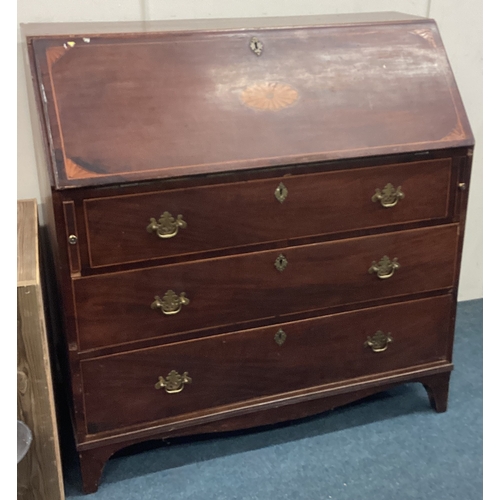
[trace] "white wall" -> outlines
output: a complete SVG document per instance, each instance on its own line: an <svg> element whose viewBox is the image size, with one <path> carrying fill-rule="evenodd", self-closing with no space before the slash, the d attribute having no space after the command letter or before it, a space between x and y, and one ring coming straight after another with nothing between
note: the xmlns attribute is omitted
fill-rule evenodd
<svg viewBox="0 0 500 500"><path fill-rule="evenodd" d="M482 2L475 0L380 0L376 2L372 0L233 0L224 2L220 0L18 0L18 23L148 20L168 19L280 16L385 11L396 11L433 18L437 21L471 124L476 140L476 144L459 293L459 300L468 300L482 297L482 150ZM18 31L18 199L33 198L40 199L35 163L35 156L27 98L26 77L24 69L20 35Z"/></svg>

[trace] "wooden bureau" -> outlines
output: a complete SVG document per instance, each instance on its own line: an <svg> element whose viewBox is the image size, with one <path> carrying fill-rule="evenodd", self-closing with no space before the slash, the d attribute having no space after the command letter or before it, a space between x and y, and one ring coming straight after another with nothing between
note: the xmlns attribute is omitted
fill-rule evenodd
<svg viewBox="0 0 500 500"><path fill-rule="evenodd" d="M404 382L423 382L435 410L446 411L460 264L474 139L436 25L432 20L391 13L365 15L264 19L24 26L34 91L35 134L42 156L39 176L57 283L54 319L63 326L55 341L70 395L77 449L80 454L84 491L95 491L105 462L117 450L142 441L173 436L238 429L295 419L325 411Z"/></svg>

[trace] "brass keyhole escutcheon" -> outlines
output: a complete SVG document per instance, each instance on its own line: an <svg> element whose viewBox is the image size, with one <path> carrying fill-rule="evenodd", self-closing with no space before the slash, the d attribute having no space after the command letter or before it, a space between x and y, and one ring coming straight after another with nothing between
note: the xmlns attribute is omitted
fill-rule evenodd
<svg viewBox="0 0 500 500"><path fill-rule="evenodd" d="M284 343L287 337L286 333L280 328L274 337L275 342L280 346L282 346Z"/></svg>
<svg viewBox="0 0 500 500"><path fill-rule="evenodd" d="M276 269L281 272L283 272L286 267L288 263L287 259L286 258L283 254L280 254L276 259L274 264Z"/></svg>
<svg viewBox="0 0 500 500"><path fill-rule="evenodd" d="M283 183L282 181L278 186L275 191L275 196L277 200L281 203L283 203L286 198L288 194L288 191L286 187Z"/></svg>
<svg viewBox="0 0 500 500"><path fill-rule="evenodd" d="M377 353L385 351L388 347L388 344L393 341L390 331L388 334L385 334L380 330L375 333L373 337L368 336L367 340L364 344L365 347L371 347L372 351Z"/></svg>
<svg viewBox="0 0 500 500"><path fill-rule="evenodd" d="M386 208L394 207L398 202L399 200L404 198L404 194L401 190L401 186L396 188L390 183L389 183L381 190L377 188L375 193L372 197L372 201L375 202L379 201L382 206Z"/></svg>
<svg viewBox="0 0 500 500"><path fill-rule="evenodd" d="M263 48L263 44L255 37L254 36L251 40L250 45L250 49L258 56L260 56L262 52Z"/></svg>
<svg viewBox="0 0 500 500"><path fill-rule="evenodd" d="M191 377L188 376L188 372L184 372L181 376L175 369L169 372L166 378L159 376L158 381L155 385L155 389L164 389L168 394L173 394L181 392L184 388L184 384L190 384L192 381Z"/></svg>
<svg viewBox="0 0 500 500"><path fill-rule="evenodd" d="M399 263L397 258L395 258L391 261L389 257L385 254L379 262L373 261L371 266L368 271L371 274L376 273L379 279L387 279L393 276L395 271L401 267Z"/></svg>

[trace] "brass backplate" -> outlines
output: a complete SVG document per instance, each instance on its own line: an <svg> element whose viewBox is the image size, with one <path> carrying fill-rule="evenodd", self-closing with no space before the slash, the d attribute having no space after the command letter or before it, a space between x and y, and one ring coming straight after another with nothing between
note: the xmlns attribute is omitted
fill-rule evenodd
<svg viewBox="0 0 500 500"><path fill-rule="evenodd" d="M373 261L371 266L368 271L371 274L376 273L379 279L387 279L393 276L395 271L401 267L398 261L398 257L392 260L385 254L379 262Z"/></svg>
<svg viewBox="0 0 500 500"><path fill-rule="evenodd" d="M375 202L379 201L382 206L386 208L394 207L400 199L403 199L405 195L402 191L400 186L396 188L390 183L389 183L381 190L377 188L375 193L372 198L372 201Z"/></svg>
<svg viewBox="0 0 500 500"><path fill-rule="evenodd" d="M373 337L368 336L367 340L364 345L366 347L371 347L372 351L377 353L384 352L388 348L388 344L392 342L393 340L390 332L386 334L380 330L378 330Z"/></svg>
<svg viewBox="0 0 500 500"><path fill-rule="evenodd" d="M180 392L184 389L184 384L190 384L192 381L191 377L188 376L188 372L184 372L182 375L175 370L171 370L166 378L159 376L158 381L155 385L155 389L163 389L170 394L174 394Z"/></svg>
<svg viewBox="0 0 500 500"><path fill-rule="evenodd" d="M162 298L155 296L155 301L151 305L151 309L161 309L162 313L166 315L170 315L177 314L181 309L183 305L188 305L190 301L186 296L185 292L183 292L178 295L172 290L168 290Z"/></svg>

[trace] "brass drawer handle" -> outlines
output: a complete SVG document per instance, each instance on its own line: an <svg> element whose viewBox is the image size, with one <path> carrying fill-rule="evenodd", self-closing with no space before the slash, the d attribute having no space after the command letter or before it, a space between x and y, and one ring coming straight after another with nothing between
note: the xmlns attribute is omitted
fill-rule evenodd
<svg viewBox="0 0 500 500"><path fill-rule="evenodd" d="M179 228L185 229L187 227L187 223L183 219L183 215L178 215L176 220L167 210L160 217L158 221L154 218L150 218L150 223L146 228L149 233L153 233L155 230L158 237L165 239L174 237L178 232Z"/></svg>
<svg viewBox="0 0 500 500"><path fill-rule="evenodd" d="M401 185L397 189L390 183L389 183L381 190L377 188L375 194L372 198L372 201L375 202L380 201L380 203L383 207L388 208L393 207L397 204L399 200L404 198L404 194L401 190Z"/></svg>
<svg viewBox="0 0 500 500"><path fill-rule="evenodd" d="M184 372L181 376L176 370L172 370L165 378L161 376L158 377L158 381L155 385L155 389L164 389L166 393L172 394L181 392L184 388L184 384L190 384L192 381L191 377L188 376L188 372Z"/></svg>
<svg viewBox="0 0 500 500"><path fill-rule="evenodd" d="M388 347L388 344L392 342L393 340L390 332L386 334L379 330L375 334L373 337L368 336L367 340L364 344L365 347L371 347L372 351L377 353L385 351Z"/></svg>
<svg viewBox="0 0 500 500"><path fill-rule="evenodd" d="M180 295L175 294L175 292L169 289L165 294L162 299L158 296L155 296L155 301L151 305L151 309L161 309L162 313L166 315L170 315L177 314L181 309L183 305L188 305L190 301L186 296L185 292L180 293Z"/></svg>
<svg viewBox="0 0 500 500"><path fill-rule="evenodd" d="M376 273L379 279L387 279L393 276L395 271L401 267L399 263L397 258L395 258L391 261L389 257L385 255L379 262L373 261L371 266L368 271L371 274Z"/></svg>

